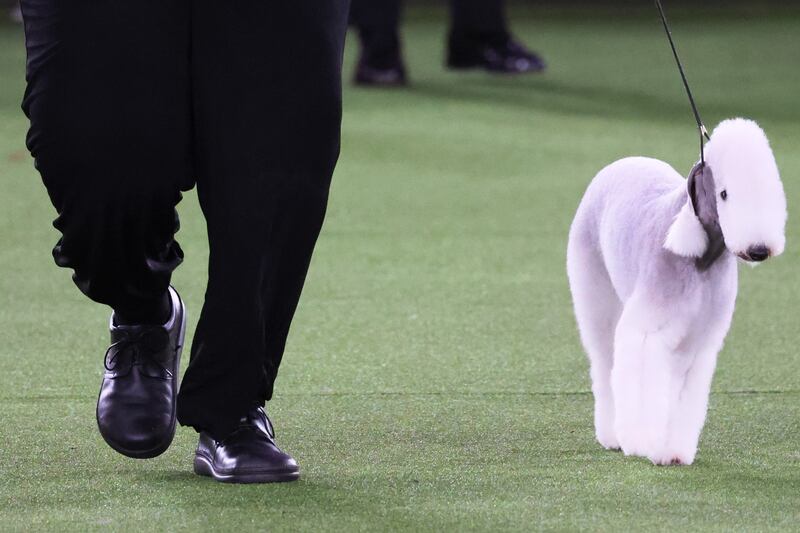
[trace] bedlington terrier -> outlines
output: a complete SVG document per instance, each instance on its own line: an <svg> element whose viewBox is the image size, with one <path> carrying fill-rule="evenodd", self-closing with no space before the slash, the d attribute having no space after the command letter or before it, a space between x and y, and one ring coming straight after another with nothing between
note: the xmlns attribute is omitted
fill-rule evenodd
<svg viewBox="0 0 800 533"><path fill-rule="evenodd" d="M753 120L733 119L719 123L706 147L706 164L697 163L686 181L668 163L644 157L625 158L607 166L590 182L571 227L568 246L567 268L581 340L588 355L595 403L594 419L597 441L607 449L622 449L625 455L642 456L659 465L691 464L695 458L699 437L705 420L712 377L718 355L731 322L737 290L737 257L751 265L782 253L785 243L786 200L775 160L763 130Z"/></svg>

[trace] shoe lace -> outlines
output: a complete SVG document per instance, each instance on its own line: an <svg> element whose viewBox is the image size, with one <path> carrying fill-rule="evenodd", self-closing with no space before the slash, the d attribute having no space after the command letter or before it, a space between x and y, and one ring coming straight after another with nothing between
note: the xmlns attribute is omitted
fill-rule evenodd
<svg viewBox="0 0 800 533"><path fill-rule="evenodd" d="M111 371L115 369L124 356L130 356L131 365L140 364L146 360L156 364L169 373L169 370L157 355L162 352L169 342L169 334L165 329L157 327L131 330L121 330L121 338L110 346L105 353L104 364L106 370Z"/></svg>
<svg viewBox="0 0 800 533"><path fill-rule="evenodd" d="M259 428L256 419L262 417L270 439L274 440L275 436L275 430L269 417L261 407L253 410L239 420L239 428Z"/></svg>
<svg viewBox="0 0 800 533"><path fill-rule="evenodd" d="M234 431L227 436L221 439L214 437L214 443L218 446L223 445L244 430L254 430L261 433L256 419L263 416L267 431L266 436L274 446L275 444L275 431L271 421L263 408L255 408L240 418L238 426Z"/></svg>

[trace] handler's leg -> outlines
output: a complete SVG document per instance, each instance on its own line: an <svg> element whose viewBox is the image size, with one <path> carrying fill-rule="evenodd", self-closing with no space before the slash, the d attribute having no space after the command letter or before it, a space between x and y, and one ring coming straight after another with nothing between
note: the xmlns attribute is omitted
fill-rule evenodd
<svg viewBox="0 0 800 533"><path fill-rule="evenodd" d="M179 420L220 440L241 426L266 426L258 407L271 397L289 326L299 298L311 255L325 212L331 175L338 156L341 113L341 64L348 5L346 0L304 2L244 0L230 4L194 4L194 92L196 105L199 197L207 220L210 246L209 279L205 301L192 349L192 359L183 382L179 400ZM286 468L296 470L283 455ZM267 477L249 481L276 481Z"/></svg>
<svg viewBox="0 0 800 533"><path fill-rule="evenodd" d="M115 342L128 339L108 352L106 373L97 412L101 432L110 444L123 453L142 457L158 453L171 441L170 423L174 429L174 401L170 395L178 382L162 379L161 371L174 375L163 367L145 368L139 358L133 371L133 348L139 341L129 336L150 330L141 324L164 324L178 301L167 294L171 273L183 256L173 237L177 227L175 204L179 201L181 184L188 184L190 131L188 68L188 3L184 0L148 0L131 3L123 0L22 0L28 54L27 87L23 107L31 122L27 143L58 214L54 225L63 234L53 252L57 265L73 269L75 284L89 297L114 308L117 320L127 325L111 329ZM140 370L154 379L138 380Z"/></svg>
<svg viewBox="0 0 800 533"><path fill-rule="evenodd" d="M180 263L183 253L172 238L178 224L174 207L180 198L179 185L188 181L189 129L187 39L188 23L183 0L132 2L120 0L90 1L22 0L28 54L27 73L28 84L23 106L31 121L27 142L58 214L54 224L63 235L53 252L57 265L73 269L75 282L86 295L125 314L142 315L140 309L157 308L167 291L172 270Z"/></svg>

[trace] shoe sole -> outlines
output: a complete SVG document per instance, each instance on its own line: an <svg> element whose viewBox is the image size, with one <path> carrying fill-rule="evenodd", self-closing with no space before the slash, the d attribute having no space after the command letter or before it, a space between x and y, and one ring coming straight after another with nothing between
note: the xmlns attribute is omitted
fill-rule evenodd
<svg viewBox="0 0 800 533"><path fill-rule="evenodd" d="M291 471L232 474L220 474L215 471L211 462L204 456L196 454L193 465L195 474L212 478L219 482L247 484L252 483L271 483L290 482L298 480L300 476L299 470Z"/></svg>
<svg viewBox="0 0 800 533"><path fill-rule="evenodd" d="M177 415L176 411L178 390L179 386L180 360L185 339L187 318L186 307L176 290L175 292L181 305L182 315L178 344L176 351L176 359L175 372L173 376L174 385L172 402L173 406L171 426L167 438L156 447L146 450L131 450L124 448L109 440L100 432L104 440L112 449L125 456L136 459L147 459L157 457L166 451L172 443L176 431L177 419Z"/></svg>
<svg viewBox="0 0 800 533"><path fill-rule="evenodd" d="M544 73L546 69L536 69L517 71L511 71L500 68L492 68L482 64L448 64L446 66L449 70L458 71L478 70L482 70L492 74L513 76L527 74L539 74Z"/></svg>

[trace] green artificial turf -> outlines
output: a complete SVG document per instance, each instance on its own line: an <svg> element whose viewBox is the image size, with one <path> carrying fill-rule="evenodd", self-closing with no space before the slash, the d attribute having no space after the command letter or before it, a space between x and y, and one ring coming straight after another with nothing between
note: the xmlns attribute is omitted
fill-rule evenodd
<svg viewBox="0 0 800 533"><path fill-rule="evenodd" d="M171 450L155 460L137 461L120 457L103 443L95 428L94 408L106 339L107 310L84 299L49 256L58 233L49 225L54 213L24 147L26 121L19 110L24 64L21 29L0 24L0 475L0 530L434 530L792 530L800 525L800 359L797 316L800 281L797 221L800 202L800 107L800 12L789 10L674 11L673 27L702 111L709 126L726 117L743 114L758 119L769 134L784 178L790 212L785 255L757 269L741 268L738 308L717 371L708 419L695 466L667 468L602 450L594 441L587 364L577 339L564 267L567 229L584 188L596 171L615 158L640 154L662 158L686 173L698 155L691 114L655 12L514 9L513 29L546 56L551 66L546 75L504 78L477 72L458 74L442 69L445 11L410 9L404 30L411 89L374 91L346 88L342 155L334 180L329 213L293 329L271 409L281 442L301 462L303 477L299 483L274 486L224 486L190 473L195 434L180 428ZM204 292L207 250L203 222L193 192L179 206L183 222L178 238L188 254L174 281L186 298L194 327ZM348 79L356 56L352 34L345 59Z"/></svg>

